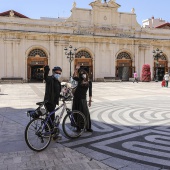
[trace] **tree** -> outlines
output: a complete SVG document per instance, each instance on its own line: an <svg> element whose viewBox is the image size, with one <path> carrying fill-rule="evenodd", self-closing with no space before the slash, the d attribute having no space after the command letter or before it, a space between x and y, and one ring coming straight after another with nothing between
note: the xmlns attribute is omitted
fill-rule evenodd
<svg viewBox="0 0 170 170"><path fill-rule="evenodd" d="M141 81L144 82L150 82L151 81L151 77L150 66L149 64L144 64L142 68L142 74Z"/></svg>

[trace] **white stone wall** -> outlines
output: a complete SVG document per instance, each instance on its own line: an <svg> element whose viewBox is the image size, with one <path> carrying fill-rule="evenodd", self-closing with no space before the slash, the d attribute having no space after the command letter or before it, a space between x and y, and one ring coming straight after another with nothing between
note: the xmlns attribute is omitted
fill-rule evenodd
<svg viewBox="0 0 170 170"><path fill-rule="evenodd" d="M115 76L116 58L119 52L126 51L131 54L131 56L133 65L140 76L143 64L150 64L151 68L151 75L153 75L153 59L152 50L158 48L163 51L168 60L168 65L170 68L170 41L169 43L170 30L160 29L150 29L140 28L140 27L136 20L136 14L122 13L116 12L119 6L113 2L106 7L101 2L91 4L93 10L76 8L72 9L72 14L68 20L59 22L54 20L37 20L18 18L0 17L0 78L5 77L21 77L27 80L27 58L30 51L36 48L40 48L46 52L48 59L48 63L51 68L57 65L63 67L63 78L68 78L70 66L65 54L64 47L71 45L79 49L86 50L90 53L93 60L93 79L101 79L106 76ZM72 62L72 71L74 66L74 62Z"/></svg>
<svg viewBox="0 0 170 170"><path fill-rule="evenodd" d="M146 28L154 28L161 25L166 23L166 21L161 19L161 18L156 19L153 17L149 19L147 19L142 21L142 26Z"/></svg>

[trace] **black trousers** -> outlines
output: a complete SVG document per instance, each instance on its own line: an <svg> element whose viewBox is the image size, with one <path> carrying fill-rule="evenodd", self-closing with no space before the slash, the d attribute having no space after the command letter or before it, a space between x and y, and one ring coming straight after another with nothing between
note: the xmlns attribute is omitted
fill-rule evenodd
<svg viewBox="0 0 170 170"><path fill-rule="evenodd" d="M50 103L46 103L46 107L48 111L49 112L55 111L54 110L56 106L57 105ZM52 121L51 123L50 119L48 122L51 128L53 128L53 126L52 122L53 122L55 118L55 114L52 114L50 117Z"/></svg>
<svg viewBox="0 0 170 170"><path fill-rule="evenodd" d="M166 80L166 87L168 87L168 82L170 82Z"/></svg>

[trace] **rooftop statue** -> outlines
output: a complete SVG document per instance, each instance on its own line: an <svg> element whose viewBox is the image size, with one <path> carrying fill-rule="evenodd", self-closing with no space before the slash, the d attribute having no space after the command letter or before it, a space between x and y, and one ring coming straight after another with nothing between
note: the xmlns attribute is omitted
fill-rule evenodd
<svg viewBox="0 0 170 170"><path fill-rule="evenodd" d="M135 9L133 7L131 11L134 15L135 12Z"/></svg>
<svg viewBox="0 0 170 170"><path fill-rule="evenodd" d="M10 17L14 17L14 13L12 9L10 12Z"/></svg>
<svg viewBox="0 0 170 170"><path fill-rule="evenodd" d="M73 4L73 8L76 8L76 2L74 0Z"/></svg>

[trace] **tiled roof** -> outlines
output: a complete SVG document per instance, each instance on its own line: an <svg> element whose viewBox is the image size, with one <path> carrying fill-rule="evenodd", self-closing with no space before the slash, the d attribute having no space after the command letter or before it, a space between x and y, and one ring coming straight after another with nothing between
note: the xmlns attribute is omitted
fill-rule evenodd
<svg viewBox="0 0 170 170"><path fill-rule="evenodd" d="M165 23L156 27L154 28L164 28L166 26L170 27L170 23Z"/></svg>
<svg viewBox="0 0 170 170"><path fill-rule="evenodd" d="M13 12L14 16L15 17L24 18L28 18L28 17L13 10L8 10L10 11L7 11L0 13L0 16L11 16L11 14L9 13Z"/></svg>

